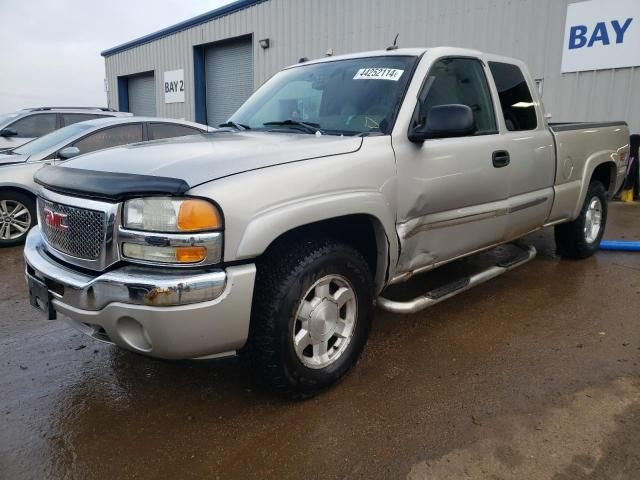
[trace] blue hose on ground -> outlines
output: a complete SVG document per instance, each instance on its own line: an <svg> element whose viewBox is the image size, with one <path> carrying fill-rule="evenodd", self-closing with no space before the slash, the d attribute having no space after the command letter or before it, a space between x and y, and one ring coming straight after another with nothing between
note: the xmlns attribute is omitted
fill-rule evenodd
<svg viewBox="0 0 640 480"><path fill-rule="evenodd" d="M600 244L600 249L603 250L621 251L640 252L640 241L625 241L607 240L603 240Z"/></svg>

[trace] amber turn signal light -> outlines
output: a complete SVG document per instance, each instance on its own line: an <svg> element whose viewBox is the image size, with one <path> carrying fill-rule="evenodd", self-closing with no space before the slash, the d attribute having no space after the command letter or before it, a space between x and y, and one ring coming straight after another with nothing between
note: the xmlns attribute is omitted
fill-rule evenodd
<svg viewBox="0 0 640 480"><path fill-rule="evenodd" d="M179 211L177 221L177 226L180 231L190 231L213 230L221 227L221 218L216 208L210 203L206 201L198 199L190 199L182 202Z"/></svg>
<svg viewBox="0 0 640 480"><path fill-rule="evenodd" d="M206 258L206 251L205 247L200 246L196 247L175 247L175 257L177 262L182 263L196 263L201 261Z"/></svg>

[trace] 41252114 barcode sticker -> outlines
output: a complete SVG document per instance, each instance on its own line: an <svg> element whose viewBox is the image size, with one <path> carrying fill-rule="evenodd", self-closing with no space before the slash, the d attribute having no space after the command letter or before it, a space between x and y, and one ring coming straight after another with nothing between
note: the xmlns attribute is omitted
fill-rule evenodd
<svg viewBox="0 0 640 480"><path fill-rule="evenodd" d="M405 71L400 69L372 67L370 68L365 68L359 69L355 76L352 78L355 80L371 79L382 80L398 81L401 77L404 72Z"/></svg>

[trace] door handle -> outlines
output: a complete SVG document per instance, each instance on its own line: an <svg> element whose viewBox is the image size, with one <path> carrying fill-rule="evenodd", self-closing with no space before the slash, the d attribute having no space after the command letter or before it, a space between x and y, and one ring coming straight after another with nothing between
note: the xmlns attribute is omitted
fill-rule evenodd
<svg viewBox="0 0 640 480"><path fill-rule="evenodd" d="M504 150L493 151L492 158L492 163L495 168L501 168L506 166L510 164L510 156L508 151Z"/></svg>

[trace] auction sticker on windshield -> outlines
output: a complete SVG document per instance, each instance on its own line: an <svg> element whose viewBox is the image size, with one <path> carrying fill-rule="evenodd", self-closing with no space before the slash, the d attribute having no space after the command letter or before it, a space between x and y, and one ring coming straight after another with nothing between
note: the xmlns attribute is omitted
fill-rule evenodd
<svg viewBox="0 0 640 480"><path fill-rule="evenodd" d="M377 68L373 67L371 68L365 68L359 69L355 76L352 78L355 80L368 79L389 80L394 81L398 81L401 77L405 70L389 68Z"/></svg>

